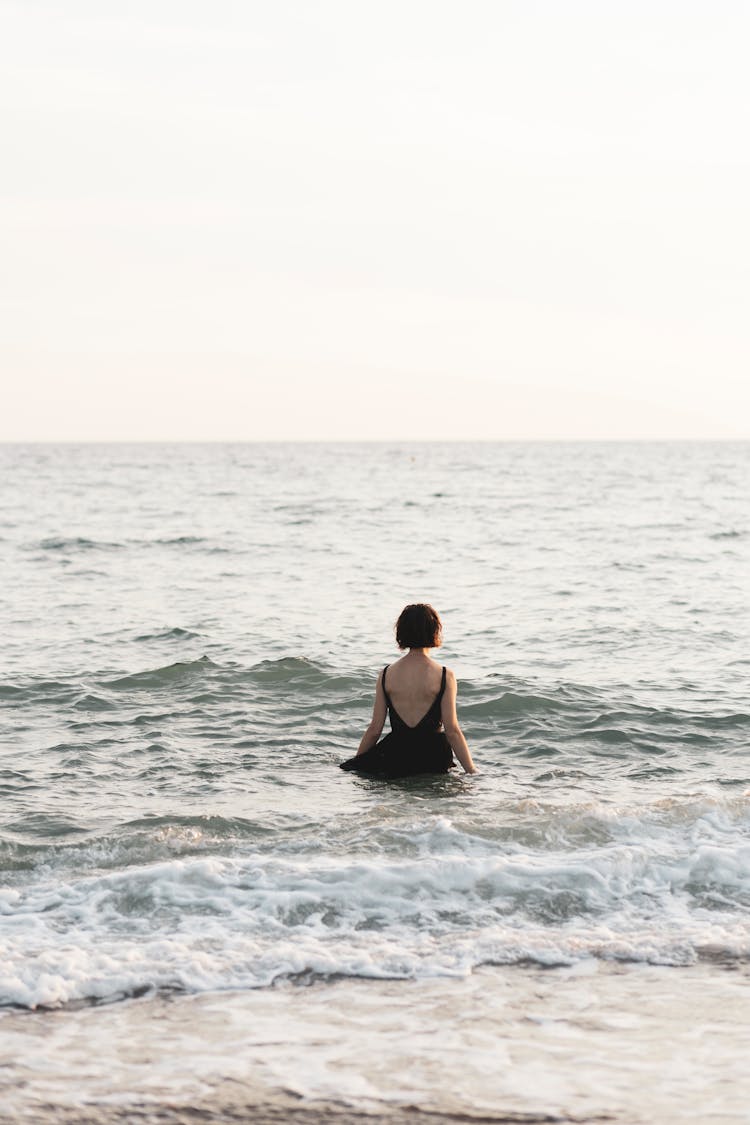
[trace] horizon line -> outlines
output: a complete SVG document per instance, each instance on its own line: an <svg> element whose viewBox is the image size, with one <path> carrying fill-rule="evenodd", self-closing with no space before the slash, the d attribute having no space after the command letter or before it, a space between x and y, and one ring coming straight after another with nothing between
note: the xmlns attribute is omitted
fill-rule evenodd
<svg viewBox="0 0 750 1125"><path fill-rule="evenodd" d="M488 445L513 444L517 445L590 444L648 445L661 444L748 444L750 437L722 437L613 437L593 438L589 437L523 438L416 438L412 437L370 438L177 438L25 438L0 439L0 446L59 445L295 445L389 445L397 444L420 445Z"/></svg>

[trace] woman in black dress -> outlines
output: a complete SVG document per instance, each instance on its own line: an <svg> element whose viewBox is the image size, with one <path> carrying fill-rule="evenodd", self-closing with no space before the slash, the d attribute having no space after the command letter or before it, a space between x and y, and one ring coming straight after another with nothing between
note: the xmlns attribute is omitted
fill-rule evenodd
<svg viewBox="0 0 750 1125"><path fill-rule="evenodd" d="M341 764L341 768L379 777L394 778L426 773L445 773L452 767L454 753L467 773L477 772L456 715L456 681L454 673L432 659L428 652L442 643L442 624L436 611L426 603L405 606L396 624L396 638L399 648L409 650L397 662L384 668L377 681L372 719L360 743L356 756ZM390 718L391 732L378 742L387 713Z"/></svg>

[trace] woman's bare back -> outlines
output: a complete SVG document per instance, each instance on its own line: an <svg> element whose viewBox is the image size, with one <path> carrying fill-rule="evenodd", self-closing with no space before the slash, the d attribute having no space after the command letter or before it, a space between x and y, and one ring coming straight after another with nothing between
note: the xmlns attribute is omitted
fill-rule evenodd
<svg viewBox="0 0 750 1125"><path fill-rule="evenodd" d="M410 653L387 667L385 686L392 703L402 720L410 727L415 727L429 710L441 689L442 673L442 665L428 657Z"/></svg>

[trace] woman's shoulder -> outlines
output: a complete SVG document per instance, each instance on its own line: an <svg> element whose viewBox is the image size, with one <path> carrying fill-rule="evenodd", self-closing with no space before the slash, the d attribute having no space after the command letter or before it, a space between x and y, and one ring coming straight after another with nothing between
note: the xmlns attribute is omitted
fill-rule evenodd
<svg viewBox="0 0 750 1125"><path fill-rule="evenodd" d="M445 685L455 689L457 683L455 674L451 668L445 665L442 666Z"/></svg>

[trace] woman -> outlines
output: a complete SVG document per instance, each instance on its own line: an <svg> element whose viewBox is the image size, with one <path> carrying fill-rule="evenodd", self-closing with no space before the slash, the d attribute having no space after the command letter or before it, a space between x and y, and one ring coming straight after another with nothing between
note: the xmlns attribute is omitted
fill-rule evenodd
<svg viewBox="0 0 750 1125"><path fill-rule="evenodd" d="M477 772L456 715L456 680L453 672L435 662L428 652L442 643L442 624L436 611L425 603L405 606L396 624L396 640L400 649L410 650L395 663L384 668L377 681L372 719L360 743L356 756L341 764L342 769L381 777L394 778L424 773L445 773L453 766L453 752L467 773ZM391 731L381 742L377 741L383 728L387 711L390 718Z"/></svg>

